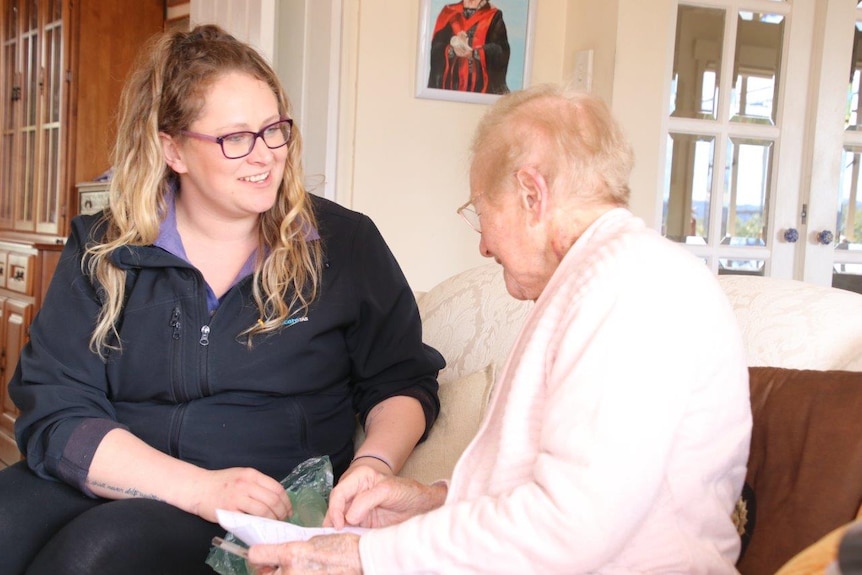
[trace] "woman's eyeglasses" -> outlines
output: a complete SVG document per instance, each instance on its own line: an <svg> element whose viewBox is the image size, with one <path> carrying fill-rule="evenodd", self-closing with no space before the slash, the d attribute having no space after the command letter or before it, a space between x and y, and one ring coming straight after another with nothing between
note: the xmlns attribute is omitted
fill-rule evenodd
<svg viewBox="0 0 862 575"><path fill-rule="evenodd" d="M481 223L479 217L479 213L477 212L472 204L475 199L475 197L461 206L456 211L456 213L461 216L474 231L481 234Z"/></svg>
<svg viewBox="0 0 862 575"><path fill-rule="evenodd" d="M264 127L259 132L241 131L231 133L218 137L185 130L181 131L183 135L219 144L223 154L228 159L237 159L247 156L253 151L257 138L261 138L266 146L271 149L275 149L285 146L290 140L293 123L292 119L283 118Z"/></svg>

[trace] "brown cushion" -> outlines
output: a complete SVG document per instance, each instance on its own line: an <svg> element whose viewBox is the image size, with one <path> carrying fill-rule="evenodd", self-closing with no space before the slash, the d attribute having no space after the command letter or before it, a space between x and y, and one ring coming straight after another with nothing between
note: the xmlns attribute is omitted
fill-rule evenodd
<svg viewBox="0 0 862 575"><path fill-rule="evenodd" d="M746 482L753 488L756 520L748 546L736 566L743 575L772 575L790 558L831 531L854 519L862 501L862 372L796 370L753 366L749 369L753 422L752 438Z"/></svg>

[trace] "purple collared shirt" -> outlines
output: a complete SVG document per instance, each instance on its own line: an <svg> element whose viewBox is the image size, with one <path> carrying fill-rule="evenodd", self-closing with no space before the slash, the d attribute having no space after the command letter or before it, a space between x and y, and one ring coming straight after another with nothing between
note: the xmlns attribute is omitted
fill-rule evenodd
<svg viewBox="0 0 862 575"><path fill-rule="evenodd" d="M161 224L158 237L154 243L155 246L159 247L191 264L185 250L177 228L175 204L175 194L169 191L166 197L168 209L166 216ZM254 263L257 253L256 249L246 261L231 284L231 288L243 278L253 273L254 269ZM207 292L207 305L211 316L216 310L220 303L213 290L204 278ZM318 229L311 228L306 231L305 240L311 241L320 239Z"/></svg>
<svg viewBox="0 0 862 575"><path fill-rule="evenodd" d="M159 234L154 244L168 252L190 263L177 228L175 205L175 196L171 193L167 198L168 212L160 227ZM230 286L232 287L244 277L252 273L254 268L254 261L257 251L255 250L244 264ZM207 295L207 305L210 316L218 309L219 301L211 287L204 278Z"/></svg>

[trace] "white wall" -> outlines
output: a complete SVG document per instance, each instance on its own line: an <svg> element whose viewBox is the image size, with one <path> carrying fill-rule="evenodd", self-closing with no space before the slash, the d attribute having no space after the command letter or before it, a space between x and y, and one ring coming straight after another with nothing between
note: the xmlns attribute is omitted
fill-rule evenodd
<svg viewBox="0 0 862 575"><path fill-rule="evenodd" d="M478 253L478 237L454 212L469 197L467 154L472 133L487 105L415 98L414 94L419 31L419 0L277 0L272 21L278 29L272 42L277 68L298 107L305 140L311 148L306 165L313 174L326 169L327 184L335 188L326 196L370 216L380 229L414 289L426 290L450 275L485 262ZM665 68L673 37L670 0L537 0L531 83L571 81L577 50L594 50L593 92L607 100L635 146L636 162L632 183L632 209L653 225L658 225L657 189L661 167L661 134L666 87ZM192 0L192 22L216 21L258 45L262 42L242 32L256 29L246 21L267 21L267 17L254 17L240 0ZM333 16L323 6L340 6L340 54L334 54L309 34L327 34L325 19ZM251 0L265 12L275 0ZM320 117L323 109L338 122L336 127ZM325 164L322 149L330 162L337 155L337 166ZM301 44L296 38L304 30Z"/></svg>
<svg viewBox="0 0 862 575"><path fill-rule="evenodd" d="M632 193L630 207L652 227L659 228L661 224L661 210L659 186L664 168L664 149L660 135L665 130L670 81L670 65L675 31L672 27L674 4L671 0L572 0L566 37L568 59L578 50L593 49L595 68L592 91L610 103L614 115L622 126L635 151L635 163L631 180ZM573 63L567 63L567 69L573 69Z"/></svg>
<svg viewBox="0 0 862 575"><path fill-rule="evenodd" d="M339 201L371 216L377 224L399 261L414 289L425 290L452 274L485 262L478 254L478 236L454 212L469 197L467 153L472 132L487 105L415 98L414 93L420 17L418 0L364 0L356 17L355 44L344 48L356 57L355 76L350 84L355 102L355 126L346 126L353 131L353 147L350 170L338 192ZM532 67L532 82L563 80L565 17L567 8L565 0L539 0Z"/></svg>
<svg viewBox="0 0 862 575"><path fill-rule="evenodd" d="M666 133L668 106L670 95L671 66L675 31L673 27L675 8L673 0L618 0L617 36L612 105L612 110L625 131L635 151L635 163L631 180L632 187L631 210L657 230L661 224L661 197L658 183L663 179L665 146L661 134Z"/></svg>
<svg viewBox="0 0 862 575"><path fill-rule="evenodd" d="M255 46L272 61L275 48L275 36L276 30L274 26L277 0L190 0L189 5L190 24L193 26L197 24L210 23L218 24L231 32L234 36Z"/></svg>
<svg viewBox="0 0 862 575"><path fill-rule="evenodd" d="M364 0L359 11L355 45L344 48L356 56L356 74L350 83L355 101L351 176L338 191L338 200L373 217L396 255L414 289L426 290L448 276L486 261L478 255L478 237L453 211L468 198L467 153L472 132L487 105L420 99L414 97L419 9L419 0ZM632 209L651 225L659 225L658 184L662 167L660 141L667 86L664 70L672 45L671 0L537 0L531 83L552 82L567 83L572 79L576 51L592 49L594 58L593 92L609 101L635 148L636 164L632 179Z"/></svg>

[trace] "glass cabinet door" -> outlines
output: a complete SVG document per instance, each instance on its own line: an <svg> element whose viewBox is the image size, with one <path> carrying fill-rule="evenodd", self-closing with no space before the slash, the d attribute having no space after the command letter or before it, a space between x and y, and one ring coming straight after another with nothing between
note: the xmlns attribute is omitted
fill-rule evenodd
<svg viewBox="0 0 862 575"><path fill-rule="evenodd" d="M64 85L63 72L65 68L63 44L63 17L61 0L49 0L43 4L46 17L43 34L40 81L42 102L40 127L41 139L40 179L35 200L36 220L36 232L57 234L59 226L59 202L63 184L62 171L63 167L61 149L61 128L63 117Z"/></svg>
<svg viewBox="0 0 862 575"><path fill-rule="evenodd" d="M2 0L3 7L2 36L2 74L3 98L2 139L0 143L0 228L57 235L60 228L65 166L62 142L66 95L65 69L64 6L68 6L68 0Z"/></svg>
<svg viewBox="0 0 862 575"><path fill-rule="evenodd" d="M40 34L38 0L21 0L21 32L19 36L21 88L22 107L19 130L18 151L19 166L15 207L14 229L25 231L34 231L34 213L33 206L38 174L37 167L38 106L40 102L39 69L39 38Z"/></svg>
<svg viewBox="0 0 862 575"><path fill-rule="evenodd" d="M2 95L2 132L0 132L0 228L12 228L14 219L13 202L17 179L17 170L18 164L15 160L18 118L20 108L21 90L18 60L18 37L20 5L20 0L4 0L2 14L2 76L0 76L0 88Z"/></svg>

